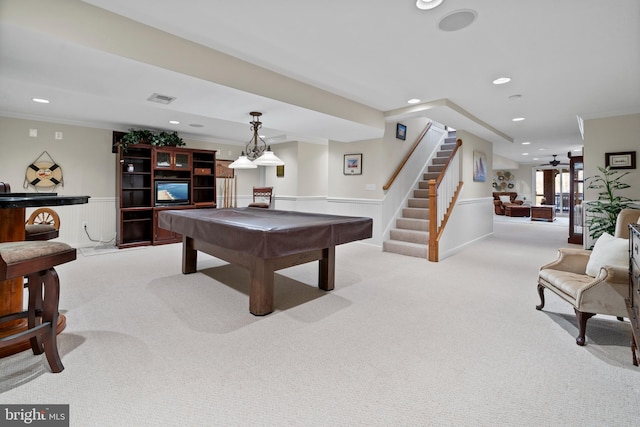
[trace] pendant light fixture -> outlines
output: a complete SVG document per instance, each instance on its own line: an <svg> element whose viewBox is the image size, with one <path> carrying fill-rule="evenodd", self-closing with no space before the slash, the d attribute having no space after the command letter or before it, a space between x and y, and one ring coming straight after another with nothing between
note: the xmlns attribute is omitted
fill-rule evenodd
<svg viewBox="0 0 640 427"><path fill-rule="evenodd" d="M238 169L244 169L255 168L258 166L273 166L284 165L284 162L280 159L272 152L270 147L266 143L259 135L259 130L262 126L260 119L262 112L249 112L253 119L250 123L253 136L238 159L229 165L229 168Z"/></svg>

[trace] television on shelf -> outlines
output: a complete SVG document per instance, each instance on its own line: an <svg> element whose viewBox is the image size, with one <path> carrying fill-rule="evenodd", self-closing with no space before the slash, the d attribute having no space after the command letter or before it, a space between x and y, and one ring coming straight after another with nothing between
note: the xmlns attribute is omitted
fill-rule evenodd
<svg viewBox="0 0 640 427"><path fill-rule="evenodd" d="M190 190L188 181L155 181L155 206L162 206L185 205L190 204Z"/></svg>

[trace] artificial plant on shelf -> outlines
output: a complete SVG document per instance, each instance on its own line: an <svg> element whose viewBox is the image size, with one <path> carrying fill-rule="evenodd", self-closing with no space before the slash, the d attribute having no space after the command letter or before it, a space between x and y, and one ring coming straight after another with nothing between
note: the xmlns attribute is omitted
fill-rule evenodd
<svg viewBox="0 0 640 427"><path fill-rule="evenodd" d="M594 189L599 190L597 200L586 202L586 224L589 230L591 238L595 240L605 232L611 235L615 234L616 223L619 212L623 209L627 207L632 200L627 197L618 195L617 191L630 188L630 185L620 180L630 172L611 171L609 167L597 167L602 174L586 178L588 185L587 189Z"/></svg>
<svg viewBox="0 0 640 427"><path fill-rule="evenodd" d="M122 137L119 143L120 146L126 153L129 146L140 143L147 143L156 146L184 146L185 144L175 131L171 133L164 131L157 133L155 133L150 130L140 130L130 129L129 132Z"/></svg>

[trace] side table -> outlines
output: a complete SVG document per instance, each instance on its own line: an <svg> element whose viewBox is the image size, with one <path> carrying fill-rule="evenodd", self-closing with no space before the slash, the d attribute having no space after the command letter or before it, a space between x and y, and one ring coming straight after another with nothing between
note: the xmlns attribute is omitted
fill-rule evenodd
<svg viewBox="0 0 640 427"><path fill-rule="evenodd" d="M538 220L553 222L555 219L555 205L535 205L531 207L531 221Z"/></svg>

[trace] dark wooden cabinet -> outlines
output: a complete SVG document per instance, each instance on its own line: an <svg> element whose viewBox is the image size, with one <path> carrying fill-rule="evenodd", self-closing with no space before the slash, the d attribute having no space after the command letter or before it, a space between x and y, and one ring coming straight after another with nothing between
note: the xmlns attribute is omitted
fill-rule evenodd
<svg viewBox="0 0 640 427"><path fill-rule="evenodd" d="M570 182L569 205L569 232L568 243L579 244L583 244L584 222L583 202L584 194L584 165L582 156L570 157Z"/></svg>
<svg viewBox="0 0 640 427"><path fill-rule="evenodd" d="M117 192L119 213L117 227L118 247L122 248L126 247L172 243L181 241L180 235L158 227L158 212L164 209L178 209L204 207L216 207L215 151L177 147L156 147L146 144L129 145L126 153L118 149L117 178ZM160 182L184 182L189 184L188 203L172 206L159 206L156 202L156 185ZM124 133L114 132L114 148Z"/></svg>
<svg viewBox="0 0 640 427"><path fill-rule="evenodd" d="M631 347L633 362L634 366L638 366L640 359L640 225L636 224L629 225L630 234L629 238L630 250L630 258L629 281L630 285L629 290L629 296L626 300L633 337Z"/></svg>
<svg viewBox="0 0 640 427"><path fill-rule="evenodd" d="M127 153L120 153L118 165L117 181L119 210L119 215L117 227L118 247L125 247L143 245L148 245L152 243L153 222L153 195L152 186L153 176L151 164L152 151L150 146L142 145L128 148Z"/></svg>
<svg viewBox="0 0 640 427"><path fill-rule="evenodd" d="M154 208L153 211L153 244L156 245L160 244L182 242L182 236L179 234L172 231L161 228L158 225L158 213L163 210L172 209L178 209L191 208L194 206L188 206L184 207L176 207Z"/></svg>
<svg viewBox="0 0 640 427"><path fill-rule="evenodd" d="M199 207L211 207L215 204L216 196L215 188L216 186L216 165L215 152L209 151L194 150L192 154L193 169L192 180L192 191L193 203Z"/></svg>

